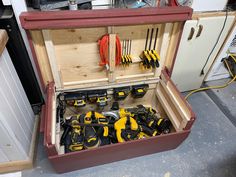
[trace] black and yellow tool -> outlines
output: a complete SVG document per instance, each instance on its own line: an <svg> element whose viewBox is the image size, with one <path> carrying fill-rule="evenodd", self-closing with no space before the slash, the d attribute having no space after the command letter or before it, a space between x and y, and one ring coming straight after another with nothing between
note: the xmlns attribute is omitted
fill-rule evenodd
<svg viewBox="0 0 236 177"><path fill-rule="evenodd" d="M165 118L157 118L156 114L156 110L150 107L146 107L146 108L142 105L138 105L136 116L138 112L139 117L137 118L141 119L141 122L145 122L147 126L148 127L154 130L157 130L157 133L160 134L165 134L170 133L171 129L171 125L172 125L169 119ZM148 134L150 133L145 132Z"/></svg>
<svg viewBox="0 0 236 177"><path fill-rule="evenodd" d="M65 97L65 100L67 104L68 105L76 107L84 107L86 104L86 92L74 92L72 93L66 93L64 97Z"/></svg>
<svg viewBox="0 0 236 177"><path fill-rule="evenodd" d="M81 131L82 130L80 126L78 125L79 121L79 115L77 116L72 116L66 119L64 125L63 124L64 130L64 131L61 137L61 139L60 144L65 146L65 153L77 151L79 151L83 149L83 135Z"/></svg>
<svg viewBox="0 0 236 177"><path fill-rule="evenodd" d="M131 41L129 38L128 43L129 46L127 50L128 52L128 57L127 55L128 59L128 61L130 65L133 61L132 60L131 51L132 43L132 39Z"/></svg>
<svg viewBox="0 0 236 177"><path fill-rule="evenodd" d="M56 116L56 122L59 123L64 122L64 115L66 108L66 104L64 98L64 93L60 93L57 97L57 101L58 105L57 103Z"/></svg>
<svg viewBox="0 0 236 177"><path fill-rule="evenodd" d="M97 99L97 104L99 107L103 107L107 105L108 104L107 101L108 101L107 96L99 96Z"/></svg>
<svg viewBox="0 0 236 177"><path fill-rule="evenodd" d="M145 51L150 58L151 58L150 63L151 67L154 68L155 68L155 63L156 59L155 55L151 52L151 48L153 35L154 30L152 27L151 32L149 44L149 49Z"/></svg>
<svg viewBox="0 0 236 177"><path fill-rule="evenodd" d="M156 30L154 45L152 51L151 49L152 45L152 41L154 30L152 27L149 43L149 48L147 49L148 42L149 36L149 31L151 30L147 29L147 32L145 46L145 50L144 50L141 58L142 60L140 64L141 68L144 69L158 68L159 67L159 63L160 57L155 49L156 47L157 40L158 34L158 27Z"/></svg>
<svg viewBox="0 0 236 177"><path fill-rule="evenodd" d="M109 122L108 118L107 118L103 115L100 113L93 111L91 111L87 113L84 118L84 123L88 124L95 123L103 126L98 126L98 128L94 129L96 132L97 137L101 139L100 140L99 144L100 146L108 144L110 144L110 141L108 136L109 134L109 127L107 126Z"/></svg>
<svg viewBox="0 0 236 177"><path fill-rule="evenodd" d="M151 57L148 55L147 48L149 36L149 29L147 29L147 32L145 46L145 50L143 52L142 56L140 57L142 60L140 64L140 67L143 69L151 69Z"/></svg>
<svg viewBox="0 0 236 177"><path fill-rule="evenodd" d="M108 125L109 121L105 116L100 113L92 111L86 114L86 115L90 116L92 118L93 122L103 125L105 126L101 127L103 131L102 134L103 132L102 136L107 137L108 135L108 126L105 125Z"/></svg>
<svg viewBox="0 0 236 177"><path fill-rule="evenodd" d="M120 108L119 111L119 116L122 117L131 116L132 118L133 114L126 109L124 108Z"/></svg>
<svg viewBox="0 0 236 177"><path fill-rule="evenodd" d="M125 59L126 51L126 42L127 41L123 40L122 45L122 50L121 63L123 66L126 66L126 57Z"/></svg>
<svg viewBox="0 0 236 177"><path fill-rule="evenodd" d="M116 101L124 100L129 94L130 92L130 87L128 86L129 87L124 87L114 88L113 91L113 96Z"/></svg>
<svg viewBox="0 0 236 177"><path fill-rule="evenodd" d="M138 140L139 139L149 138L150 136L143 132L141 132L136 136L138 136Z"/></svg>
<svg viewBox="0 0 236 177"><path fill-rule="evenodd" d="M156 58L155 62L155 66L158 68L160 66L159 61L160 61L160 57L156 50L156 46L158 34L158 28L156 28L155 40L154 43L153 50L151 50L151 52L155 57Z"/></svg>
<svg viewBox="0 0 236 177"><path fill-rule="evenodd" d="M152 42L152 38L154 30L152 27L150 42L149 45L148 55L149 53L149 55L152 59L151 63L153 68L157 67L156 68L160 67L159 66L159 63L160 57L155 49L156 47L157 40L158 34L158 27L156 30L154 45L152 51L151 48Z"/></svg>
<svg viewBox="0 0 236 177"><path fill-rule="evenodd" d="M112 103L111 109L112 111L116 111L120 109L119 105L120 104L116 101Z"/></svg>
<svg viewBox="0 0 236 177"><path fill-rule="evenodd" d="M99 106L97 107L103 107L107 105L108 104L107 101L108 103L107 94L107 90L90 90L92 91L88 91L87 94L88 101L91 103L95 103Z"/></svg>
<svg viewBox="0 0 236 177"><path fill-rule="evenodd" d="M81 114L79 117L79 123L86 124L91 124L92 122L91 112L89 112L85 114Z"/></svg>
<svg viewBox="0 0 236 177"><path fill-rule="evenodd" d="M73 130L71 132L71 144L69 145L69 149L71 152L78 151L82 150L84 146L83 147L84 136L83 136L81 127L76 127L78 128L73 128Z"/></svg>
<svg viewBox="0 0 236 177"><path fill-rule="evenodd" d="M138 106L134 108L130 108L125 111L129 112L134 117L139 125L144 127L140 127L141 132L145 133L148 136L154 136L157 134L165 134L170 133L172 124L171 125L171 121L167 118L158 118L156 114L157 112L153 108L149 107L145 107L142 105L136 105Z"/></svg>
<svg viewBox="0 0 236 177"><path fill-rule="evenodd" d="M156 136L158 133L157 129L150 126L148 125L151 125L155 123L153 116L156 112L154 109L147 107L149 108L147 108L142 105L136 105L138 106L134 108L130 108L126 109L126 112L129 112L132 117L134 117L137 122L139 126L139 128L140 134L139 132L138 137L139 139L154 136Z"/></svg>
<svg viewBox="0 0 236 177"><path fill-rule="evenodd" d="M95 115L94 115L96 120L98 124L103 125L103 126L98 127L97 133L99 137L101 142L100 145L101 146L106 145L112 143L110 142L109 133L109 127L107 126L109 123L109 122L108 118L107 118L101 114L99 113L95 113Z"/></svg>
<svg viewBox="0 0 236 177"><path fill-rule="evenodd" d="M98 147L100 143L98 136L97 136L95 128L91 126L86 126L83 128L84 142L84 146L86 149L90 149Z"/></svg>
<svg viewBox="0 0 236 177"><path fill-rule="evenodd" d="M140 132L142 132L149 136L156 136L158 133L158 131L143 124L138 126L140 127L139 128Z"/></svg>
<svg viewBox="0 0 236 177"><path fill-rule="evenodd" d="M146 109L146 114L141 118L143 118L143 122L144 120L147 124L147 126L155 129L156 128L155 125L156 127L156 122L157 118L155 114L156 114L156 111L150 107L144 109Z"/></svg>
<svg viewBox="0 0 236 177"><path fill-rule="evenodd" d="M136 139L139 132L138 133L138 128L139 128L137 123L136 120L128 115L129 116L123 117L116 121L114 125L114 130L115 128L117 140L119 143L127 141L134 139Z"/></svg>
<svg viewBox="0 0 236 177"><path fill-rule="evenodd" d="M157 129L159 134L167 134L171 132L171 123L169 119L165 118L159 118L156 122L156 129Z"/></svg>
<svg viewBox="0 0 236 177"><path fill-rule="evenodd" d="M131 93L132 97L135 98L142 98L146 93L149 87L149 85L147 84L140 84L142 85L138 85L132 86Z"/></svg>
<svg viewBox="0 0 236 177"><path fill-rule="evenodd" d="M64 129L64 131L62 135L60 144L65 146L65 153L83 150L84 149L88 149L95 148L99 146L107 145L113 143L123 142L138 139L146 138L156 136L162 134L171 133L171 123L169 119L165 118L159 118L156 110L151 107L146 107L142 105L137 105L136 107L126 108L119 108L118 102L115 102L114 108L111 111L99 113L100 112L90 111L85 114L78 115L64 118L64 124L61 124ZM114 115L114 122L109 118ZM144 84L141 88L145 87Z"/></svg>
<svg viewBox="0 0 236 177"><path fill-rule="evenodd" d="M128 39L130 40L123 40L122 47L122 53L121 62L123 66L130 66L128 65L132 63L131 49L132 41L133 40Z"/></svg>
<svg viewBox="0 0 236 177"><path fill-rule="evenodd" d="M100 142L100 141L96 132L95 128L91 126L87 125L89 126L84 126L83 129L82 134L83 132L84 140L84 146L87 150L88 149L94 148L99 146ZM91 111L85 114L86 115L81 115L80 118L80 123L89 124L91 124L97 114L100 114L93 111Z"/></svg>
<svg viewBox="0 0 236 177"><path fill-rule="evenodd" d="M149 116L146 118L146 122L148 126L149 127L153 129L156 129L158 134L166 134L170 133L171 129L171 125L172 125L169 119L165 118L158 118L155 116Z"/></svg>
<svg viewBox="0 0 236 177"><path fill-rule="evenodd" d="M64 123L62 123L62 126L64 130L60 140L60 145L64 145L65 149L65 153L66 153L70 152L69 147L71 143L71 132L72 128L71 124L70 119L66 119Z"/></svg>
<svg viewBox="0 0 236 177"><path fill-rule="evenodd" d="M155 129L149 127L143 124L140 125L139 123L139 131L140 131L138 135L138 139L141 139L150 137L158 135L158 131Z"/></svg>

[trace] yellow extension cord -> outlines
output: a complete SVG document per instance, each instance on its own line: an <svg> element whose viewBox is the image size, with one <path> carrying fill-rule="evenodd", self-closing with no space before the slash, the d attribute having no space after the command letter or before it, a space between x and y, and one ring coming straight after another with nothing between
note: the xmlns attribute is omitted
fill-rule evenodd
<svg viewBox="0 0 236 177"><path fill-rule="evenodd" d="M219 89L224 88L231 84L232 82L236 80L236 74L234 77L233 75L226 60L224 60L224 61L231 76L233 77L230 81L223 85L219 85L206 87L197 89L192 91L185 96L186 101L187 100L189 96L190 96L195 93L201 91L203 91L211 89ZM236 64L236 58L231 54L229 54L235 62Z"/></svg>

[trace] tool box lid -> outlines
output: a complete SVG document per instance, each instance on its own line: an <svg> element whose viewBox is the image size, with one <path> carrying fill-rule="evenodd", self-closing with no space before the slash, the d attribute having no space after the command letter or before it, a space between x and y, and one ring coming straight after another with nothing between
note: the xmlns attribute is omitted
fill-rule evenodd
<svg viewBox="0 0 236 177"><path fill-rule="evenodd" d="M192 13L192 9L188 7L166 7L162 8L123 9L88 10L74 11L40 12L25 12L21 14L20 18L22 26L26 31L40 78L42 86L46 87L49 82L55 82L56 90L83 89L94 87L99 87L130 84L132 82L139 83L145 83L157 81L160 75L162 69L166 68L171 73L175 60L175 57L184 23L186 20L191 19ZM110 39L116 35L120 38L121 44L123 40L132 40L132 49L133 63L128 66L115 66L113 60L116 51L115 47L109 44L109 56L110 66L108 70L104 67L99 65L100 59L98 42L104 34L109 34ZM158 29L158 33L156 49L160 56L160 67L149 70L142 70L139 65L141 61L139 57L143 50L146 39L147 29Z"/></svg>

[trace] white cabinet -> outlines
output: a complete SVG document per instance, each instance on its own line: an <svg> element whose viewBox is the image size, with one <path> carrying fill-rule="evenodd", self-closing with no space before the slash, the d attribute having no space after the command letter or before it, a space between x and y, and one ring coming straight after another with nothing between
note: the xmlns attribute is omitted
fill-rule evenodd
<svg viewBox="0 0 236 177"><path fill-rule="evenodd" d="M107 9L111 8L111 5L112 1L110 0L95 0L93 1L92 2L92 8L95 9Z"/></svg>
<svg viewBox="0 0 236 177"><path fill-rule="evenodd" d="M4 6L8 6L11 5L11 1L9 0L2 0L2 2Z"/></svg>
<svg viewBox="0 0 236 177"><path fill-rule="evenodd" d="M221 49L216 58L214 63L209 72L206 78L205 77L205 81L209 81L221 79L230 77L228 70L225 67L223 61L222 63L222 59L227 57L229 55L227 54L228 50L233 53L236 54L236 43L235 45L236 39L236 26L234 26L232 30L228 36L228 37Z"/></svg>
<svg viewBox="0 0 236 177"><path fill-rule="evenodd" d="M208 0L193 0L193 2L191 8L193 8L195 12L196 11L217 11L222 10L224 9L226 5L228 0L213 0L215 1L210 0L206 1Z"/></svg>
<svg viewBox="0 0 236 177"><path fill-rule="evenodd" d="M175 83L180 91L184 91L196 89L200 87L211 65L227 35L229 31L232 26L235 16L229 15L225 24L224 29L214 50L210 56L208 61L205 67L203 76L200 71L204 68L203 67L206 62L209 55L215 44L224 24L225 16L219 16L199 17L198 19L194 20L187 21L185 24L182 36L176 58L176 62L173 69L172 78Z"/></svg>
<svg viewBox="0 0 236 177"><path fill-rule="evenodd" d="M0 141L0 163L7 162L25 160L29 159L29 155L32 138L35 119L33 111L28 100L18 77L7 51L5 47L3 52L0 56L0 82L1 80L0 89Z"/></svg>

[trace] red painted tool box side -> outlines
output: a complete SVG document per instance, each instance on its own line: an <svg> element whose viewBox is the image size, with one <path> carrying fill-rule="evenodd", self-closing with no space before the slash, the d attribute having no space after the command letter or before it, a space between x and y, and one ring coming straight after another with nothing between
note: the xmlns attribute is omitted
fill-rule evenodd
<svg viewBox="0 0 236 177"><path fill-rule="evenodd" d="M191 131L190 129L195 119L195 115L190 107L185 100L184 100L189 107L192 117L184 131L153 137L147 139L135 140L127 142L114 144L93 149L76 152L60 155L58 155L55 145L52 144L51 139L52 109L52 101L55 91L53 82L48 85L47 95L46 110L45 115L44 144L46 148L46 151L54 169L59 173L63 173L71 171L90 167L94 166L127 159L150 154L168 150L174 149L180 145L188 136ZM161 72L165 75L165 79L169 81L174 85L169 77L165 71Z"/></svg>
<svg viewBox="0 0 236 177"><path fill-rule="evenodd" d="M118 161L136 157L150 154L168 150L174 149L180 145L188 136L191 130L186 130L188 131L183 131L178 133L174 133L170 135L164 135L155 137L151 137L147 139L137 140L105 146L89 150L85 150L77 152L62 155L50 156L49 159L56 172L63 173L71 171L90 167Z"/></svg>

